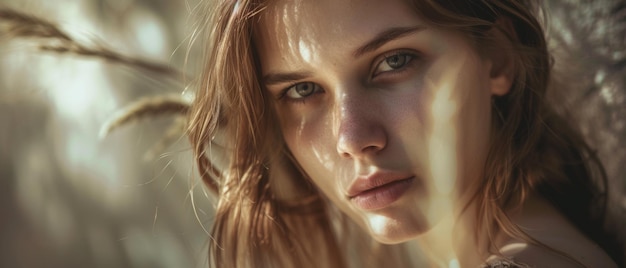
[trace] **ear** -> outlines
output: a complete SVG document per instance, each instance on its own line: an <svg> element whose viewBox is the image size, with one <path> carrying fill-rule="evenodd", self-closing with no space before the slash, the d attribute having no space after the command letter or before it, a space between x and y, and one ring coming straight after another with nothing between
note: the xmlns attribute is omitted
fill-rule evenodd
<svg viewBox="0 0 626 268"><path fill-rule="evenodd" d="M490 85L491 93L496 96L504 96L509 92L515 79L516 69L514 58L515 58L515 53L513 43L517 41L517 36L514 28L511 22L508 18L499 18L488 32L488 36L492 39L492 46L490 50L486 52L488 58L491 64L490 67Z"/></svg>

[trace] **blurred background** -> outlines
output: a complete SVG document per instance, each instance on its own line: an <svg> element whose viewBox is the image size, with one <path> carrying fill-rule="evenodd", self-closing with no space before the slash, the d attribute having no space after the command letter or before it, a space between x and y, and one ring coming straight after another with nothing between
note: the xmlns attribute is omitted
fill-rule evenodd
<svg viewBox="0 0 626 268"><path fill-rule="evenodd" d="M59 50L40 50L41 44L63 46L44 38L16 37L7 33L6 13L0 34L0 267L206 267L208 238L205 230L210 228L213 204L205 194L195 173L189 145L181 133L162 149L154 148L176 120L175 116L161 116L120 127L105 137L100 136L100 128L121 109L142 98L167 95L192 96L183 75L132 67L110 60ZM546 0L549 11L549 32L559 81L566 81L569 86L551 94L552 100L578 122L584 133L606 166L615 203L625 208L626 151L626 4L618 0ZM0 5L51 21L77 42L93 47L105 47L120 54L184 71L188 77L194 77L198 48L188 46L195 20L191 16L200 0L0 0ZM190 62L185 61L188 51Z"/></svg>
<svg viewBox="0 0 626 268"><path fill-rule="evenodd" d="M162 116L121 127L104 138L99 135L100 127L120 109L141 98L168 94L181 95L185 86L182 75L166 75L74 53L45 51L37 49L42 44L61 45L43 38L9 36L5 22L0 35L0 267L205 267L208 237L203 228L209 229L212 205L205 196L196 179L189 146L185 137L174 138L172 145L148 155L174 121L174 116ZM60 0L56 1L30 0L0 0L3 6L51 21L75 40L91 47L106 47L120 54L182 70L184 66L191 26L190 14L198 2L191 0Z"/></svg>

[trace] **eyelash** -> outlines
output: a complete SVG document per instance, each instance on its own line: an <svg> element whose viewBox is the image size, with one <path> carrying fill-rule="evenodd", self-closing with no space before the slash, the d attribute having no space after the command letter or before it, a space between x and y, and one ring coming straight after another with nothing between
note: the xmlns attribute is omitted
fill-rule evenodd
<svg viewBox="0 0 626 268"><path fill-rule="evenodd" d="M291 84L281 91L277 99L279 100L283 100L283 99L287 101L300 104L301 103L305 103L305 100L313 95L323 93L323 89L317 84L312 82L297 82ZM310 94L306 96L304 96L300 98L296 98L288 97L287 95L291 90L295 90L297 86L302 85L306 85L304 84L309 84L313 86L314 91Z"/></svg>
<svg viewBox="0 0 626 268"><path fill-rule="evenodd" d="M400 74L409 69L415 62L419 57L417 53L404 50L398 50L387 53L386 52L374 67L370 75L371 78L373 79L380 75L388 73L396 74ZM402 57L406 61L401 66L396 69L390 66L391 70L384 71L380 72L377 72L381 65L386 63L386 61L393 57L397 56Z"/></svg>
<svg viewBox="0 0 626 268"><path fill-rule="evenodd" d="M370 75L371 79L375 78L380 75L387 73L391 73L394 75L400 74L407 70L410 66L418 57L417 53L403 50L398 50L387 53L385 53L375 66ZM277 98L279 100L285 100L293 103L300 104L304 104L306 99L307 99L313 95L323 93L323 89L317 84L312 82L296 82L291 84L285 88L281 91ZM313 86L314 91L310 94L299 98L287 97L287 95L291 90L295 90L297 86L308 84ZM377 71L381 66L383 64L392 57L397 57L395 56L400 56L406 61L401 66L396 69L393 69L395 67L388 66L392 69L386 71L378 72Z"/></svg>

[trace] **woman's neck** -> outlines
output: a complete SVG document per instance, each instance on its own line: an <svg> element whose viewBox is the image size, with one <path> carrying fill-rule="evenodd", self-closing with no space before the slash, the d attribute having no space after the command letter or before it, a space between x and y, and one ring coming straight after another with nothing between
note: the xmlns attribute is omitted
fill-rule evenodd
<svg viewBox="0 0 626 268"><path fill-rule="evenodd" d="M478 267L490 256L488 249L490 245L488 239L482 239L478 241L476 236L479 226L476 222L477 216L477 209L476 204L472 203L463 210L463 207L456 208L439 222L430 230L419 237L416 241L426 256L430 257L434 267Z"/></svg>

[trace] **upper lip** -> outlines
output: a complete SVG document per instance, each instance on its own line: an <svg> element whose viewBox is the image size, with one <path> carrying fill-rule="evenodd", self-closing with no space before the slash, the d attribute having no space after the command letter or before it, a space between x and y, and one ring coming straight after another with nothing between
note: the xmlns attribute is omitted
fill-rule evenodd
<svg viewBox="0 0 626 268"><path fill-rule="evenodd" d="M349 198L355 197L365 192L373 189L393 182L410 178L414 176L414 175L408 173L396 172L376 172L369 175L364 176L360 176L352 183L348 189L347 194Z"/></svg>

